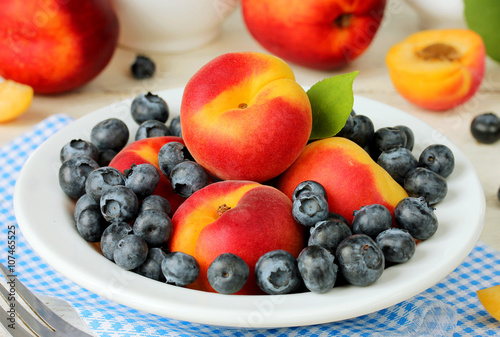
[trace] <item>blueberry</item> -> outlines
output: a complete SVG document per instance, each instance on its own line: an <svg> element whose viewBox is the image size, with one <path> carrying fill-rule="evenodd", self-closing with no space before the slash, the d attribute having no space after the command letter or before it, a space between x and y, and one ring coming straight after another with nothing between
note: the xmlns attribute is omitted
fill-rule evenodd
<svg viewBox="0 0 500 337"><path fill-rule="evenodd" d="M438 220L432 207L431 208L424 198L408 197L401 200L395 207L394 214L395 221L399 228L406 230L410 233L413 238L421 240L425 240L431 237L437 231L438 225Z"/></svg>
<svg viewBox="0 0 500 337"><path fill-rule="evenodd" d="M295 220L300 224L307 226L314 226L318 222L326 219L329 213L328 208L328 204L326 200L322 195L310 192L303 192L293 201L292 210L292 214Z"/></svg>
<svg viewBox="0 0 500 337"><path fill-rule="evenodd" d="M98 202L97 202L91 197L86 194L83 194L77 201L75 205L74 213L74 217L75 221L77 220L82 210L91 205L95 205L99 206Z"/></svg>
<svg viewBox="0 0 500 337"><path fill-rule="evenodd" d="M180 120L180 116L175 116L171 121L169 127L173 136L181 137L182 139L182 133Z"/></svg>
<svg viewBox="0 0 500 337"><path fill-rule="evenodd" d="M113 150L109 149L99 150L98 158L97 163L98 161L99 166L103 167L104 166L109 166L109 164L113 159L116 156L117 152Z"/></svg>
<svg viewBox="0 0 500 337"><path fill-rule="evenodd" d="M327 218L324 220L336 220L340 221L344 223L350 228L350 224L348 220L343 216L340 214L333 212L329 212Z"/></svg>
<svg viewBox="0 0 500 337"><path fill-rule="evenodd" d="M164 212L153 210L145 210L137 215L133 228L135 234L143 238L147 243L149 247L159 246L165 243L171 237L173 229L172 221Z"/></svg>
<svg viewBox="0 0 500 337"><path fill-rule="evenodd" d="M404 263L411 259L415 253L416 249L416 244L414 239L408 231L398 228L390 228L380 233L376 238L376 242L382 251L384 255L385 260L394 263Z"/></svg>
<svg viewBox="0 0 500 337"><path fill-rule="evenodd" d="M381 232L392 227L392 216L389 210L384 206L380 204L370 204L372 205L363 206L358 210L353 211L354 215L352 226L352 232L355 234L364 234L374 239Z"/></svg>
<svg viewBox="0 0 500 337"><path fill-rule="evenodd" d="M301 281L296 259L293 255L286 251L282 250L273 250L262 255L258 260L255 267L255 274L257 283L260 289L268 294L275 295L290 293L299 288Z"/></svg>
<svg viewBox="0 0 500 337"><path fill-rule="evenodd" d="M122 238L117 244L114 251L113 255L113 259L117 265L126 270L132 270L140 266L147 259L148 251L148 247L146 243L142 238L138 236L133 234L129 234Z"/></svg>
<svg viewBox="0 0 500 337"><path fill-rule="evenodd" d="M249 268L247 264L243 259L236 255L231 253L224 253L215 258L208 268L207 275L209 283L216 292L224 294L233 294L241 290L245 284L249 276Z"/></svg>
<svg viewBox="0 0 500 337"><path fill-rule="evenodd" d="M131 168L124 171L125 181L125 186L129 187L137 196L140 201L148 196L150 196L154 192L158 185L160 181L160 174L155 166L147 163L136 165L132 164Z"/></svg>
<svg viewBox="0 0 500 337"><path fill-rule="evenodd" d="M333 288L335 284L338 270L338 266L334 262L334 256L329 251L322 247L313 245L307 247L302 250L297 259L299 271L306 288L312 292L319 293L324 293Z"/></svg>
<svg viewBox="0 0 500 337"><path fill-rule="evenodd" d="M85 185L88 175L95 169L99 167L98 163L94 160L88 157L77 156L79 157L72 157L64 162L59 169L58 176L59 184L64 193L69 197L73 199L79 199L85 192Z"/></svg>
<svg viewBox="0 0 500 337"><path fill-rule="evenodd" d="M133 220L136 216L138 212L139 206L138 198L132 190L125 186L119 185L109 188L101 195L100 204L101 211L105 219L110 222L115 221L121 221L128 222Z"/></svg>
<svg viewBox="0 0 500 337"><path fill-rule="evenodd" d="M405 133L406 137L406 144L404 147L409 150L412 151L414 146L415 139L413 131L407 126L403 125L399 125L394 127L396 128L403 131Z"/></svg>
<svg viewBox="0 0 500 337"><path fill-rule="evenodd" d="M114 252L118 244L118 242L126 236L132 233L132 227L128 223L124 222L113 222L103 231L100 242L100 247L103 254L109 260L113 261Z"/></svg>
<svg viewBox="0 0 500 337"><path fill-rule="evenodd" d="M373 123L370 118L364 115L357 115L353 117L353 127L351 135L349 137L350 140L358 144L360 147L364 147L368 145L374 133L374 127Z"/></svg>
<svg viewBox="0 0 500 337"><path fill-rule="evenodd" d="M157 95L148 92L148 93L139 95L132 100L131 109L131 113L132 117L136 123L140 125L146 121L151 120L155 120L164 123L166 122L169 116L169 108L166 102L162 98Z"/></svg>
<svg viewBox="0 0 500 337"><path fill-rule="evenodd" d="M162 262L161 269L162 267L162 272L166 279L166 282L178 286L185 286L190 284L194 282L198 277L200 272L200 268L198 263L196 259L192 256L182 252L171 252L166 255Z"/></svg>
<svg viewBox="0 0 500 337"><path fill-rule="evenodd" d="M68 143L64 145L60 152L60 157L61 163L73 157L80 156L84 156L89 157L96 161L98 160L98 156L99 152L96 146L90 142L80 139L73 139Z"/></svg>
<svg viewBox="0 0 500 337"><path fill-rule="evenodd" d="M366 235L362 234L354 234L341 242L336 251L337 262L341 273L347 282L356 286L367 286L373 284L381 276L385 266L385 261L383 253L373 239Z"/></svg>
<svg viewBox="0 0 500 337"><path fill-rule="evenodd" d="M148 120L142 123L141 123L136 133L135 138L136 141L141 139L157 137L167 136L171 135L170 129L167 125L162 122L154 120Z"/></svg>
<svg viewBox="0 0 500 337"><path fill-rule="evenodd" d="M326 249L333 253L335 253L336 250L341 241L348 237L352 235L350 227L343 222L338 220L324 220L326 221L321 221L315 224L315 226L311 228L308 243L309 246L316 245L321 246Z"/></svg>
<svg viewBox="0 0 500 337"><path fill-rule="evenodd" d="M293 192L292 197L292 201L293 201L301 194L305 192L310 192L322 195L326 200L327 198L327 193L324 187L319 183L315 181L307 180L308 181L303 181L297 185L297 186Z"/></svg>
<svg viewBox="0 0 500 337"><path fill-rule="evenodd" d="M426 168L418 167L408 173L404 182L404 188L407 192L409 196L416 197L424 197L428 203L432 205L437 203L444 199L448 190L445 178L434 172Z"/></svg>
<svg viewBox="0 0 500 337"><path fill-rule="evenodd" d="M133 270L133 272L151 279L164 282L165 278L162 272L161 268L161 264L166 254L159 248L156 247L148 249L148 254L145 262L138 267Z"/></svg>
<svg viewBox="0 0 500 337"><path fill-rule="evenodd" d="M353 133L354 124L353 117L355 117L351 114L352 115L349 115L343 127L342 128L335 136L350 139Z"/></svg>
<svg viewBox="0 0 500 337"><path fill-rule="evenodd" d="M87 195L93 198L96 202L100 202L101 195L107 190L111 187L119 185L125 185L125 180L123 174L117 169L113 167L100 167L91 172L86 180L85 189Z"/></svg>
<svg viewBox="0 0 500 337"><path fill-rule="evenodd" d="M189 160L193 160L187 148L182 143L176 142L168 142L161 147L158 153L158 161L161 172L168 177L173 168L178 164L184 161Z"/></svg>
<svg viewBox="0 0 500 337"><path fill-rule="evenodd" d="M471 132L473 136L478 142L488 144L494 143L500 139L500 119L495 113L489 112L478 115L472 120L470 128Z"/></svg>
<svg viewBox="0 0 500 337"><path fill-rule="evenodd" d="M453 153L447 146L439 144L434 144L427 147L421 154L419 158L419 165L428 169L440 175L445 178L449 176L453 171L455 166L455 162Z"/></svg>
<svg viewBox="0 0 500 337"><path fill-rule="evenodd" d="M154 63L149 57L142 55L137 55L136 58L131 66L131 72L134 78L139 79L145 79L150 78L154 75L156 68Z"/></svg>
<svg viewBox="0 0 500 337"><path fill-rule="evenodd" d="M208 185L209 181L208 175L201 165L195 162L191 161L185 161L178 164L174 167L170 173L170 179L172 187L175 193L176 193L182 197L186 198L190 196L195 192Z"/></svg>
<svg viewBox="0 0 500 337"><path fill-rule="evenodd" d="M91 141L100 151L108 149L118 152L126 145L129 139L129 131L127 126L122 120L115 118L110 118L100 122L93 127L91 131Z"/></svg>
<svg viewBox="0 0 500 337"><path fill-rule="evenodd" d="M89 205L81 211L77 219L76 223L76 227L81 236L88 242L99 242L102 234L108 224L101 215L100 210L98 205Z"/></svg>
<svg viewBox="0 0 500 337"><path fill-rule="evenodd" d="M377 163L384 169L388 172L395 181L402 185L404 184L404 180L407 174L412 170L417 167L418 163L411 151L406 148L400 147L398 148L393 148L382 152L378 158Z"/></svg>
<svg viewBox="0 0 500 337"><path fill-rule="evenodd" d="M384 127L377 130L374 134L370 143L371 151L372 155L376 158L384 151L386 151L392 148L405 147L407 140L405 132L403 130L393 127Z"/></svg>
<svg viewBox="0 0 500 337"><path fill-rule="evenodd" d="M170 204L168 200L163 197L159 195L150 195L142 200L142 202L140 206L139 212L142 212L146 210L154 210L161 211L165 213L170 216L172 212L172 209Z"/></svg>

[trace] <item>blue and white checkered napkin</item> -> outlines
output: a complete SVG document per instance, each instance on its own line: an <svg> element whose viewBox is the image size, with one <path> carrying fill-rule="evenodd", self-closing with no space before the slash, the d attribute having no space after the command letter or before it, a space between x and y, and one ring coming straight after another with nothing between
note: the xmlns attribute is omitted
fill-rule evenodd
<svg viewBox="0 0 500 337"><path fill-rule="evenodd" d="M452 273L446 279L415 297L389 308L364 316L340 322L313 326L263 330L243 330L219 328L165 318L135 310L105 299L80 287L55 271L34 252L18 230L16 253L17 271L22 281L35 292L59 297L68 301L73 305L96 336L213 336L286 336L290 335L307 336L453 336L485 336L500 335L500 324L488 314L477 299L476 290L488 287L500 282L500 253L480 241L465 261ZM15 181L22 166L30 154L34 150L47 138L72 120L69 116L55 115L37 125L30 131L0 149L0 225L3 233L0 239L0 245L3 249L2 262L6 262L7 228L16 223L12 200Z"/></svg>

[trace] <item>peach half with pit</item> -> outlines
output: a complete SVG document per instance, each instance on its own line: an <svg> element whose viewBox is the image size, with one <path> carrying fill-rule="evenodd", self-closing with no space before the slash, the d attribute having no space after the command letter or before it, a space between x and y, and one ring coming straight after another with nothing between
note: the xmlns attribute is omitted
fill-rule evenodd
<svg viewBox="0 0 500 337"><path fill-rule="evenodd" d="M262 294L256 282L254 273L255 265L260 256L267 252L279 249L287 251L296 257L305 246L305 228L297 223L292 216L292 204L290 199L276 188L250 181L229 180L214 183L207 186L191 195L177 210L172 219L174 229L169 245L172 252L180 251L195 257L200 265L200 275L197 280L187 287L195 289L214 292L207 279L207 271L210 264L220 255L224 253L232 253L243 259L249 267L250 275L244 287L236 294Z"/></svg>
<svg viewBox="0 0 500 337"><path fill-rule="evenodd" d="M223 180L247 180L263 182L277 176L292 164L306 145L312 129L312 117L310 101L305 91L296 81L291 68L283 60L268 54L252 52L239 52L220 55L206 64L188 81L183 94L180 115L183 139L193 158L211 174Z"/></svg>
<svg viewBox="0 0 500 337"><path fill-rule="evenodd" d="M343 137L331 137L309 143L294 164L284 173L280 176L277 187L291 199L294 190L301 181L312 180L318 182L326 189L329 211L343 215L351 224L353 219L353 211L370 204L382 204L394 215L394 209L398 202L408 196L405 190L380 166L375 162L365 150L355 143Z"/></svg>
<svg viewBox="0 0 500 337"><path fill-rule="evenodd" d="M403 41L393 46L386 56L386 62L393 85L402 96L414 104L429 110L440 111L447 110L465 103L476 93L484 77L486 53L482 38L477 33L467 29L437 29L422 31L411 35Z"/></svg>

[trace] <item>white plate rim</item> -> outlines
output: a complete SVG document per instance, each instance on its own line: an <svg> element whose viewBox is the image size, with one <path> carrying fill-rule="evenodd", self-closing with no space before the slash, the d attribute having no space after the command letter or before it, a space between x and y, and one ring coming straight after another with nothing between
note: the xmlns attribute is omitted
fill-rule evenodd
<svg viewBox="0 0 500 337"><path fill-rule="evenodd" d="M415 153L434 143L446 144L453 151L457 165L454 173L448 178L449 190L446 199L435 207L440 224L437 233L430 239L418 245L414 258L407 263L388 268L374 285L359 288L352 286L336 288L326 294L305 293L274 296L265 295L253 296L224 295L197 291L163 284L123 270L99 254L79 236L72 224L71 203L59 188L57 181L57 173L60 148L73 138L89 138L91 127L101 120L112 116L123 119L130 126L132 139L137 127L131 119L129 111L131 99L119 102L93 112L71 123L45 141L30 157L24 165L17 180L14 195L14 209L21 231L34 250L57 271L82 287L104 297L135 309L174 319L210 325L238 328L273 328L312 325L338 321L356 317L389 307L412 297L441 281L458 266L472 250L480 235L484 221L485 199L481 185L472 165L460 149L440 133L416 117L383 103L355 95L354 108L358 114L365 114L373 120L376 128L383 126L408 125L413 129L416 137ZM178 114L183 87L158 92L168 103L173 116ZM467 193L460 193L460 186L467 186ZM59 236L65 237L63 241L57 240ZM47 178L42 174L52 172ZM305 303L311 304L303 311ZM401 286L402 280L406 286Z"/></svg>

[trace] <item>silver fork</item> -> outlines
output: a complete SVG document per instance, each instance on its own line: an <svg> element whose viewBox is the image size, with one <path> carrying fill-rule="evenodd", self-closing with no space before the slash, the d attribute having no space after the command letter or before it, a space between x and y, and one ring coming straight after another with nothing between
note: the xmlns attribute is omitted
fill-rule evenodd
<svg viewBox="0 0 500 337"><path fill-rule="evenodd" d="M52 337L56 336L67 337L92 337L92 336L80 330L67 322L60 317L49 308L41 301L13 275L9 271L3 264L0 264L0 270L6 279L11 288L10 292L0 283L0 293L10 308L14 308L9 314L6 310L0 311L0 320L2 324L11 335L17 337L33 337L30 333L19 324L15 323L15 319L20 318L23 322L36 336L43 337ZM21 305L15 299L19 295L35 314L39 317L41 321L37 319Z"/></svg>

